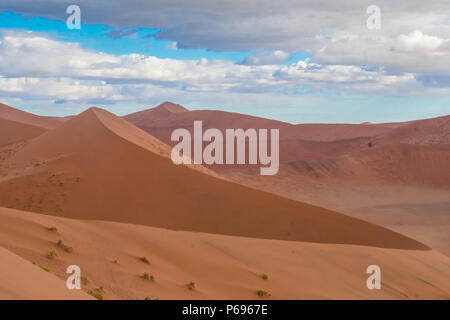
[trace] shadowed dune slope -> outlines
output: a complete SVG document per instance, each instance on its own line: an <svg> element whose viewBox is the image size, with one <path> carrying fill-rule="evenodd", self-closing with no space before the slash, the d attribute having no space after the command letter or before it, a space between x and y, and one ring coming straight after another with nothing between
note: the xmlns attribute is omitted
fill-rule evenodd
<svg viewBox="0 0 450 320"><path fill-rule="evenodd" d="M401 250L350 245L324 244L248 238L181 231L175 231L145 226L102 221L75 220L26 212L0 207L0 244L19 256L50 268L54 274L63 280L67 279L66 269L68 265L79 265L83 277L89 278L89 283L82 283L82 289L86 291L103 286L105 299L143 299L147 297L165 299L268 299L258 297L257 290L265 290L271 293L271 299L448 299L450 295L450 259L434 251ZM18 285L2 279L2 272L12 275L19 273L22 263L31 269L23 272L32 275L29 288L41 287L43 278L28 271L50 275L20 258L21 262L1 259L0 268L0 297L17 297L9 292L21 291L21 297L30 297L28 292ZM382 273L382 286L380 290L368 290L366 286L366 268L373 264L380 266ZM59 239L74 249L70 254L55 246ZM53 291L52 281L44 287L48 294L64 296L60 291ZM59 255L50 261L46 256L51 248L55 248ZM145 271L154 276L154 281L147 281L141 278ZM195 290L187 290L186 283L195 282ZM151 264L140 262L139 257L146 257ZM261 279L264 273L268 274L269 280ZM57 231L48 231L49 226L54 226Z"/></svg>
<svg viewBox="0 0 450 320"><path fill-rule="evenodd" d="M0 180L0 205L73 218L107 220L147 225L172 229L272 239L364 245L382 247L427 250L426 246L416 241L375 225L328 210L288 199L225 181L183 166L175 166L170 159L160 153L162 144L125 121L104 110L91 108L78 116L30 141L25 147L6 161L16 164L22 163L24 169L18 174ZM32 160L42 162L41 166L26 166Z"/></svg>

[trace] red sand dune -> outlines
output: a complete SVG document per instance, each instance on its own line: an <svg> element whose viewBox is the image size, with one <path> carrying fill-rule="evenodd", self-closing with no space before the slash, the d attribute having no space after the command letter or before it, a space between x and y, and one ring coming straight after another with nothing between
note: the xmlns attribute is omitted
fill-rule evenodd
<svg viewBox="0 0 450 320"><path fill-rule="evenodd" d="M444 116L442 117L415 121L406 125L397 128L389 133L376 138L373 143L375 146L380 144L382 145L400 143L404 144L427 145L450 144L450 116Z"/></svg>
<svg viewBox="0 0 450 320"><path fill-rule="evenodd" d="M202 119L204 131L208 128L217 128L223 132L228 128L279 129L280 135L280 161L284 163L300 159L325 159L345 154L354 149L367 148L367 144L371 136L379 132L384 132L391 129L376 126L356 125L339 125L317 124L293 125L288 123L235 113L209 110L188 111L182 107L184 112L170 112L171 108L175 109L174 104L167 102L154 108L128 115L123 118L169 145L174 145L178 142L172 142L170 138L172 131L177 128L186 128L193 133L193 122ZM220 172L231 169L235 171L235 166L217 166L212 168Z"/></svg>
<svg viewBox="0 0 450 320"><path fill-rule="evenodd" d="M11 107L4 104L0 103L0 118L3 119L9 120L43 128L47 129L54 128L60 125L62 121L61 118L55 117L51 117L39 116L17 109Z"/></svg>
<svg viewBox="0 0 450 320"><path fill-rule="evenodd" d="M155 108L142 111L124 118L168 144L178 143L170 141L170 135L174 128L183 128L192 129L194 120L202 120L205 127L213 127L223 130L227 128L280 128L280 162L296 169L301 174L318 178L328 177L354 179L364 182L375 179L402 184L409 183L438 187L450 187L450 116L409 122L372 125L368 124L353 125L343 124L312 124L292 125L276 121L226 112L212 111L186 111L175 113L168 111L169 102ZM228 177L230 166L217 166L211 168ZM436 145L433 147L420 147L416 145ZM232 170L236 171L236 166L232 166ZM415 144L410 146L405 144Z"/></svg>
<svg viewBox="0 0 450 320"><path fill-rule="evenodd" d="M179 105L168 102L165 102L157 107L137 112L123 117L128 121L158 138L167 143L170 142L170 134L174 128L185 128L190 129L193 125L194 120L202 120L204 128L216 128L222 130L229 128L241 128L245 129L252 128L258 129L263 128L270 129L268 128L280 129L280 140L288 140L292 139L297 140L322 141L322 142L375 136L381 133L386 133L392 129L379 125L347 124L302 124L294 125L284 122L256 117L243 114L211 110L202 110L190 111Z"/></svg>
<svg viewBox="0 0 450 320"><path fill-rule="evenodd" d="M334 141L358 138L363 137L371 137L386 133L392 130L391 128L382 124L378 125L370 124L298 124L293 131L292 138L299 138L312 141Z"/></svg>
<svg viewBox="0 0 450 320"><path fill-rule="evenodd" d="M163 113L153 114L160 106L124 117L126 119L169 144L171 131L178 127L190 128L194 120L206 120L207 127L228 128L280 128L280 170L276 176L260 176L257 168L250 166L211 166L213 170L232 181L293 199L341 211L372 222L385 225L426 242L450 255L450 238L444 234L450 234L450 215L444 213L450 210L448 191L450 187L450 150L449 145L450 129L449 124L450 116L408 122L352 125L346 124L306 124L292 125L254 117L249 121L247 115L210 111L192 111L181 114Z"/></svg>
<svg viewBox="0 0 450 320"><path fill-rule="evenodd" d="M198 167L174 166L168 156L170 149L164 142L174 127L192 126L194 120L203 120L207 127L228 128L280 128L282 136L282 165L278 175L270 177L256 175L246 167L220 172L231 180L288 197L342 210L390 226L394 220L398 230L445 249L448 216L444 200L448 198L448 148L445 144L447 128L445 119L374 125L294 125L260 118L214 111L189 111L178 105L165 103L158 107L125 117L164 141L159 140L109 112L94 107L77 116L61 120L46 132L32 131L43 118L0 107L0 121L8 126L0 137L10 145L0 145L0 205L49 215L0 208L0 260L8 262L0 265L0 298L75 298L65 287L66 266L77 263L91 282L82 286L85 291L103 286L105 298L141 299L145 297L203 299L253 299L259 289L268 290L274 299L325 298L380 299L450 299L450 259L416 241L384 228L319 207L291 200L219 179L209 170ZM365 269L373 263L382 267L382 290L367 290ZM74 248L69 254L57 246L58 239ZM145 271L155 275L155 282L144 281L141 276ZM57 259L49 260L46 255L54 247L58 252ZM188 290L185 285L192 280L196 283L196 290ZM148 265L138 259L144 256L152 262ZM38 265L49 267L53 274L43 271ZM268 282L261 278L262 273L270 273ZM88 298L83 292L78 292L76 298ZM48 231L49 226L56 226L58 231ZM47 291L43 294L40 289L44 283ZM417 126L424 136L417 136Z"/></svg>
<svg viewBox="0 0 450 320"><path fill-rule="evenodd" d="M29 139L37 136L45 132L46 129L39 127L18 122L4 119L0 119L0 146L21 141Z"/></svg>
<svg viewBox="0 0 450 320"><path fill-rule="evenodd" d="M401 250L349 245L325 244L259 239L169 230L137 225L100 221L75 220L0 208L0 246L6 247L16 255L45 266L63 281L68 278L65 272L68 265L79 265L83 277L89 278L89 283L83 284L82 289L86 291L103 286L105 299L141 299L145 297L165 299L269 299L257 297L257 290L268 291L273 299L450 299L450 258L433 251ZM34 297L43 284L48 296L66 297L45 277L51 275L19 257L0 265L0 298ZM382 290L367 290L366 285L366 267L373 264L379 265L382 273ZM32 280L26 285L20 286L9 281L4 282L2 275L16 275L18 272L32 275ZM58 240L74 248L71 253L65 252L56 245ZM58 251L58 256L50 261L47 256L51 247ZM154 281L148 281L141 278L145 271L154 276ZM187 290L186 283L195 282L195 290ZM138 259L145 256L151 263L147 265ZM268 281L261 278L266 272L269 277ZM48 231L50 226L56 227L57 231ZM10 268L17 264L17 269ZM21 270L23 264L27 269Z"/></svg>
<svg viewBox="0 0 450 320"><path fill-rule="evenodd" d="M73 218L107 220L148 225L178 230L184 230L262 238L330 243L340 243L411 249L428 249L424 245L378 226L334 212L228 182L183 166L176 166L163 154L164 144L123 120L104 110L93 108L32 140L12 156L4 161L4 165L14 165L15 174L0 179L0 205Z"/></svg>

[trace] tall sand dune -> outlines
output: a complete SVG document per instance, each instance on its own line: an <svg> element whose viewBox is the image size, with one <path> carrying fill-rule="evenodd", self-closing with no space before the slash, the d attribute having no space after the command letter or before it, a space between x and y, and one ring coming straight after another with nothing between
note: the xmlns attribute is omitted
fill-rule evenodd
<svg viewBox="0 0 450 320"><path fill-rule="evenodd" d="M183 166L175 166L164 153L165 145L127 122L104 110L93 108L32 140L12 156L4 161L4 165L15 164L16 173L0 179L0 204L3 206L74 218L118 221L172 229L272 239L364 245L382 247L427 250L427 246L378 226L325 209L291 200L222 180Z"/></svg>
<svg viewBox="0 0 450 320"><path fill-rule="evenodd" d="M124 117L130 121L170 145L170 132L177 127L192 129L193 120L203 120L208 127L228 128L280 128L280 170L276 176L260 176L256 166L211 166L210 168L231 181L300 201L344 212L371 222L384 225L421 241L449 255L450 207L448 193L450 178L450 135L449 116L404 122L372 124L304 124L292 125L254 117L249 122L247 116L232 113L209 111L192 111L181 114L162 112L157 107Z"/></svg>

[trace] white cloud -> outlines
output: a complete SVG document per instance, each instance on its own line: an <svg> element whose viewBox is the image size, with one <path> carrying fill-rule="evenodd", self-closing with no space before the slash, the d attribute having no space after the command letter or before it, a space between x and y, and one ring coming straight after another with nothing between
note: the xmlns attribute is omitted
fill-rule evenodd
<svg viewBox="0 0 450 320"><path fill-rule="evenodd" d="M388 68L392 71L396 72L445 74L450 72L450 38L441 38L425 34L418 29L407 34L403 34L393 37L389 37L379 34L361 36L353 34L347 34L331 39L328 44L321 48L314 57L316 62L324 64L338 64L368 66L374 66L384 68Z"/></svg>
<svg viewBox="0 0 450 320"><path fill-rule="evenodd" d="M173 95L192 94L214 95L219 94L248 94L266 96L272 94L302 95L306 92L321 92L327 89L346 94L377 93L396 95L406 95L425 90L433 90L441 93L443 89L424 87L414 74L407 72L393 74L382 68L367 68L356 65L330 64L321 64L309 59L288 65L265 64L257 65L236 64L231 61L199 59L193 60L164 59L139 54L113 55L86 50L77 44L53 40L41 34L10 32L1 39L0 48L0 97L20 97L30 99L46 99L56 101L102 101L111 103L123 101L147 101L163 92ZM285 57L285 53L274 53L278 58Z"/></svg>
<svg viewBox="0 0 450 320"><path fill-rule="evenodd" d="M178 49L177 44L177 42L175 41L173 41L171 42L165 46L167 49L176 50Z"/></svg>
<svg viewBox="0 0 450 320"><path fill-rule="evenodd" d="M410 34L406 35L399 35L396 40L396 44L393 48L395 51L426 54L435 55L441 56L450 54L450 39L444 39L437 37L424 34L419 30L413 30Z"/></svg>
<svg viewBox="0 0 450 320"><path fill-rule="evenodd" d="M256 50L253 54L245 58L241 63L245 65L264 65L277 64L282 63L287 61L291 58L290 54L281 50L269 51L260 50Z"/></svg>

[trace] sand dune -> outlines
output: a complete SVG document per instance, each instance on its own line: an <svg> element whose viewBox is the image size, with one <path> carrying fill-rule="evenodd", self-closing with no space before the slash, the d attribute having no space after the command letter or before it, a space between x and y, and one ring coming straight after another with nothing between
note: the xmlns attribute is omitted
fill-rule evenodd
<svg viewBox="0 0 450 320"><path fill-rule="evenodd" d="M0 119L6 131L0 136L9 145L0 145L0 205L49 215L0 208L0 256L6 263L0 270L0 281L12 275L10 281L0 282L0 298L72 298L65 288L65 268L71 264L78 264L90 281L82 287L85 292L102 286L104 298L142 299L146 297L208 299L225 298L252 299L260 289L269 291L274 299L325 298L382 299L428 298L449 299L449 258L412 239L376 225L319 207L285 198L307 201L351 214L413 236L446 252L447 213L445 204L449 178L443 170L450 164L448 147L435 137L445 137L445 121L438 121L441 132L429 124L423 126L428 139L405 139L403 134L394 135L396 131L417 132L406 128L421 122L379 125L326 125L298 126L259 118L213 111L189 111L178 105L163 103L160 107L125 117L156 136L150 135L124 120L104 110L92 108L79 115L61 120L50 130L13 120ZM207 127L230 128L281 128L282 162L279 174L270 178L255 175L251 167L211 168L229 179L252 188L217 178L217 174L202 167L174 166L169 157L170 148L165 142L174 127L191 127L194 120L204 120ZM367 265L378 264L382 269L382 290L369 291L365 286ZM74 249L69 254L56 244L59 239ZM45 297L38 289L48 280L51 284ZM58 258L50 260L46 256L51 248L57 249ZM12 282L23 273L31 274L32 281L26 289L28 277ZM155 275L155 282L142 279L143 272ZM187 290L186 283L196 282L196 290ZM41 269L39 265L48 267L59 279ZM144 256L150 260L149 266L138 259ZM388 134L401 138L383 141ZM304 140L309 135L316 136L316 141ZM260 277L267 272L270 276L268 281ZM58 231L49 231L49 226L55 226ZM91 297L80 293L77 298Z"/></svg>
<svg viewBox="0 0 450 320"><path fill-rule="evenodd" d="M54 128L60 125L62 121L61 118L55 117L38 116L33 114L16 109L1 103L0 104L0 118L30 125L47 129Z"/></svg>
<svg viewBox="0 0 450 320"><path fill-rule="evenodd" d="M81 269L82 275L90 281L81 287L86 291L103 287L103 299L144 299L144 297L164 299L389 299L450 299L450 258L433 251L424 251L389 249L349 245L325 244L258 239L168 230L151 227L110 222L75 220L0 208L0 246L8 247L11 252L28 260L47 267L64 282L67 277L65 270L68 265L77 264ZM367 290L366 285L366 267L373 264L380 265L382 272L382 290ZM0 298L15 298L8 290L19 290L15 284L0 282L4 289L0 291ZM71 253L65 252L55 244L59 239L74 249ZM51 248L57 249L58 257L49 261L47 254ZM256 290L265 290L272 295L268 298L259 298ZM22 262L34 271L49 275L29 262ZM43 277L29 273L35 277L32 285L38 286ZM154 281L144 280L141 276L146 272L154 276ZM48 294L63 295L47 285ZM186 286L190 281L195 283L195 290L188 290ZM33 297L25 289L20 297ZM139 257L146 257L151 264L140 262ZM261 279L264 273L268 273L268 280ZM48 231L52 225L57 231Z"/></svg>
<svg viewBox="0 0 450 320"><path fill-rule="evenodd" d="M211 110L202 110L190 111L179 105L168 102L166 102L156 107L124 116L125 119L147 132L167 143L170 143L170 134L174 128L182 128L192 129L194 120L202 120L205 128L213 127L224 131L227 128L231 128L280 129L280 140L303 140L323 142L371 137L391 131L390 126L376 125L350 124L302 124L294 125L284 122L257 117L236 113Z"/></svg>
<svg viewBox="0 0 450 320"><path fill-rule="evenodd" d="M424 245L383 228L324 209L290 200L218 179L183 166L175 166L160 150L165 148L159 141L145 134L125 121L101 109L91 108L68 122L35 138L6 160L5 164L23 164L22 169L12 176L8 176L0 180L0 203L4 206L74 218L107 220L148 225L172 229L244 236L262 238L330 243L344 243L396 248L427 249Z"/></svg>
<svg viewBox="0 0 450 320"><path fill-rule="evenodd" d="M90 296L86 292L78 290L68 290L65 281L59 279L54 275L42 270L39 266L16 255L0 246L0 299L4 300L7 299L21 300L26 299L55 300L94 299Z"/></svg>
<svg viewBox="0 0 450 320"><path fill-rule="evenodd" d="M371 222L384 225L410 236L415 237L450 255L450 243L441 235L450 232L450 215L439 209L448 202L448 192L450 177L449 116L430 119L393 123L349 125L345 124L306 124L292 125L274 122L266 119L254 118L249 122L246 117L238 114L223 113L218 116L204 116L212 111L191 111L180 114L161 113L157 117L152 114L159 108L153 108L125 118L169 144L170 131L177 127L191 128L193 120L206 120L207 126L221 128L228 126L232 128L242 127L269 128L280 127L280 158L281 166L277 175L273 177L261 177L258 170L250 166L214 166L210 168L232 181L297 200L344 212ZM419 225L426 226L418 230Z"/></svg>
<svg viewBox="0 0 450 320"><path fill-rule="evenodd" d="M450 116L445 116L441 117L415 121L407 125L402 126L393 130L389 133L378 137L374 140L374 146L379 145L393 144L400 143L404 144L429 145L450 144Z"/></svg>
<svg viewBox="0 0 450 320"><path fill-rule="evenodd" d="M389 132L393 129L388 126L369 124L297 124L291 136L293 138L299 138L312 141L335 141L365 137L372 137Z"/></svg>
<svg viewBox="0 0 450 320"><path fill-rule="evenodd" d="M0 146L17 142L33 138L45 132L46 129L39 127L18 122L4 119L0 119Z"/></svg>

